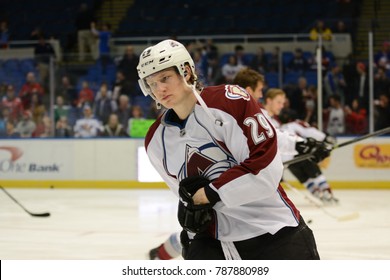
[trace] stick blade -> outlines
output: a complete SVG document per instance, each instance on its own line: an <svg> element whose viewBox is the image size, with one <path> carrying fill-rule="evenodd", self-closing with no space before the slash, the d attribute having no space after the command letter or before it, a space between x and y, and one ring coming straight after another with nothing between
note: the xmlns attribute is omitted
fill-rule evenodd
<svg viewBox="0 0 390 280"><path fill-rule="evenodd" d="M46 212L48 213L29 213L31 216L36 217L50 217L50 213Z"/></svg>

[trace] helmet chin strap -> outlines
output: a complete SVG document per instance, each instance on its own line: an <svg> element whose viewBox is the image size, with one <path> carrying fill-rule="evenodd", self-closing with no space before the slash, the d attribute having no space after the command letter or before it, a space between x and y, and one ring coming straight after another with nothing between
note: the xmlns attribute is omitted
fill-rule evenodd
<svg viewBox="0 0 390 280"><path fill-rule="evenodd" d="M209 117L214 120L214 123L218 126L223 126L223 122L222 120L218 120L211 112L204 101L201 97L196 88L196 80L195 83L192 85L188 85L188 84L184 77L183 78L187 86L191 88L193 93L200 104L201 106Z"/></svg>

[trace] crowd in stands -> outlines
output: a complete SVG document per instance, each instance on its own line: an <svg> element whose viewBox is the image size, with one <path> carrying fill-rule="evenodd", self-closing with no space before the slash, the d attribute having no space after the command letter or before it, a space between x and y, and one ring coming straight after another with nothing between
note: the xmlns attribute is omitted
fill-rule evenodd
<svg viewBox="0 0 390 280"><path fill-rule="evenodd" d="M56 93L54 112L54 117L50 119L49 100L43 77L36 78L43 71L35 72L31 71L26 74L25 82L17 92L13 84L3 85L0 94L1 101L0 138L33 137L131 137L129 125L133 119L154 119L161 113L152 100L148 100L146 108L137 102L148 98L140 95L137 80L136 66L138 62L138 57L132 46L127 46L123 55L115 60L116 81L112 84L102 81L96 90L90 87L88 80L83 80L78 88L67 75L61 76L61 84ZM323 76L323 102L324 130L331 135L363 134L368 132L368 83L367 66L362 62L346 64L341 67L330 57L324 57L322 62ZM190 51L197 65L199 80L203 85L213 85L232 82L237 72L244 67L252 68L265 75L279 71L280 50L276 47L273 53L266 53L260 46L257 53L249 55L241 45L237 45L232 53L220 54L218 49L211 40L203 42L188 42L187 47ZM297 119L303 120L313 126L317 126L317 85L309 84L304 74L317 69L313 57L308 56L300 49L295 49L289 61L282 64L284 73L297 73L297 80L284 84L283 88L287 94L286 104L279 118L285 122ZM375 56L376 67L374 80L375 116L375 130L390 126L390 80L387 74L390 63L390 49L388 43L384 43L382 49ZM36 66L43 62L38 58Z"/></svg>
<svg viewBox="0 0 390 280"><path fill-rule="evenodd" d="M0 138L33 137L131 137L131 124L133 119L155 119L161 112L152 100L143 96L138 86L138 77L136 69L138 57L132 46L127 46L123 55L119 57L111 57L109 40L113 34L109 23L97 21L91 8L82 2L74 20L77 38L78 61L83 62L92 59L97 62L88 75L76 78L68 73L62 74L57 85L53 111L50 107L49 86L48 78L50 58L55 56L55 52L39 28L34 28L30 38L39 41L35 48L34 69L25 72L21 86L12 82L5 83L0 90ZM301 119L313 126L317 126L317 87L316 76L317 64L314 57L314 50L310 52L297 48L283 53L277 45L271 52L266 52L260 43L256 53L248 53L242 45L237 45L232 53L220 53L216 45L210 39L200 42L185 42L195 62L199 81L205 85L215 85L223 83L231 83L239 70L246 67L256 70L265 76L268 88L281 86L287 94L287 101L280 117L282 121ZM367 65L363 62L351 61L342 65L338 64L332 54L323 48L321 66L323 77L323 101L324 130L331 135L362 134L368 131L368 82ZM390 85L390 43L384 43L381 50L375 55L375 76L374 80L375 92L375 129L379 129L390 125L390 107L389 103ZM349 27L341 18L345 18L340 7L338 11L340 20L331 28L322 20L318 20L309 32L310 39L316 41L320 35L324 41L331 40L334 33L350 33ZM7 48L10 35L7 21L0 21L0 48ZM279 85L274 78L283 73L283 85ZM347 7L350 1L339 1L342 8L344 2ZM99 76L92 83L91 76Z"/></svg>

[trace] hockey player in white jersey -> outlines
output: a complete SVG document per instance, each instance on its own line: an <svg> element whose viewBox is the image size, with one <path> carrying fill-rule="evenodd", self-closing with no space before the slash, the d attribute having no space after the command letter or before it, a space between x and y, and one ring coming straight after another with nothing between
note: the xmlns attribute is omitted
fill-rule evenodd
<svg viewBox="0 0 390 280"><path fill-rule="evenodd" d="M283 155L292 156L298 154L297 148L306 147L306 152L311 152L316 151L313 159L321 160L329 155L329 151L324 147L322 142L315 143L315 141L307 141L295 134L291 134L285 131L277 130L278 148ZM248 68L244 68L239 71L233 83L238 85L245 89L256 101L259 101L262 97L262 91L264 84L264 76L254 70ZM159 246L149 251L149 259L161 259L166 260L179 257L181 250L180 242L178 233L172 233L166 241ZM264 115L268 113L262 108ZM261 102L258 106L262 107Z"/></svg>
<svg viewBox="0 0 390 280"><path fill-rule="evenodd" d="M271 121L274 126L282 131L285 131L293 135L297 135L307 139L314 139L312 141L316 141L327 142L330 146L335 144L335 139L326 135L326 134L302 121L298 120L284 124L283 124L278 120L278 116L284 105L286 96L285 92L280 89L272 88L267 91L265 98L265 102L264 107L271 118ZM318 163L312 160L306 160L288 166L289 169L306 188L316 197L320 199L324 202L337 202L338 200L334 196L330 186L318 165ZM284 162L294 157L285 153L282 157ZM307 149L305 146L299 147L299 142L296 150L301 151Z"/></svg>
<svg viewBox="0 0 390 280"><path fill-rule="evenodd" d="M314 236L297 209L287 196L280 184L283 171L283 164L277 146L276 131L262 113L256 101L242 88L232 85L225 85L203 88L198 84L193 60L183 45L173 40L165 40L143 51L138 65L139 83L144 94L149 95L167 109L150 128L145 139L145 146L149 159L172 191L179 197L178 220L184 230L181 235L184 259L319 259Z"/></svg>

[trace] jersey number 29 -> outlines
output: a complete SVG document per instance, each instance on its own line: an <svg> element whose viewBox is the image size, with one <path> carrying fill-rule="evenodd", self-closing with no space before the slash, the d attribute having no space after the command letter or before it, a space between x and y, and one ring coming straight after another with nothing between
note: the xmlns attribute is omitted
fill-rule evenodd
<svg viewBox="0 0 390 280"><path fill-rule="evenodd" d="M251 136L253 141L256 145L266 140L266 137L263 131L259 133L259 125L265 130L268 137L268 138L272 138L274 135L274 131L272 128L271 124L267 121L265 116L261 113L257 113L254 117L249 117L245 119L243 123L251 129Z"/></svg>

